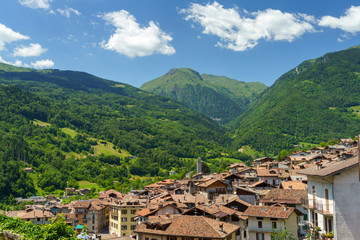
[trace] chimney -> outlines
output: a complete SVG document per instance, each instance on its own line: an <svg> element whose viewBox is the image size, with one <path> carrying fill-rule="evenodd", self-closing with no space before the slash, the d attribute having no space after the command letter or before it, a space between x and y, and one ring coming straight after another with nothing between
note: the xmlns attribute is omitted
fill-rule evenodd
<svg viewBox="0 0 360 240"><path fill-rule="evenodd" d="M224 196L222 196L222 202L224 202Z"/></svg>
<svg viewBox="0 0 360 240"><path fill-rule="evenodd" d="M287 206L284 206L284 211L287 211L288 210Z"/></svg>
<svg viewBox="0 0 360 240"><path fill-rule="evenodd" d="M223 228L223 224L222 222L219 226L219 230L220 232L224 232Z"/></svg>
<svg viewBox="0 0 360 240"><path fill-rule="evenodd" d="M165 213L166 219L170 219L170 215L169 212L167 212Z"/></svg>

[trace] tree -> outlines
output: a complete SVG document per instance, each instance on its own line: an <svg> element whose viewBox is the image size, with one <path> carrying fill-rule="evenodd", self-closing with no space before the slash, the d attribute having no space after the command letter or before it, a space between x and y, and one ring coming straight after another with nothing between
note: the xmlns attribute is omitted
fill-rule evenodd
<svg viewBox="0 0 360 240"><path fill-rule="evenodd" d="M285 228L284 230L282 229L279 230L281 231L275 232L275 229L272 230L271 237L272 240L296 240L296 238L290 233L288 229Z"/></svg>

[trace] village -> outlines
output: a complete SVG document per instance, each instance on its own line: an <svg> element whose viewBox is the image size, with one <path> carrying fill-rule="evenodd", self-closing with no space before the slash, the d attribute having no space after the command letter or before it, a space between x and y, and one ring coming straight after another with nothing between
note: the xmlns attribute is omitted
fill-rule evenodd
<svg viewBox="0 0 360 240"><path fill-rule="evenodd" d="M358 143L351 139L341 139L339 144L313 148L307 151L297 151L278 161L267 157L254 160L251 168L243 163L231 164L226 172L204 175L202 171L201 158L197 159L197 167L195 175L188 174L183 180L168 179L145 186L143 190L134 190L127 194L111 190L100 192L98 199L72 201L66 205L60 199L53 196L29 198L36 204L26 206L25 210L3 212L7 216L20 218L25 221L30 221L35 224L48 224L60 214L65 218L67 224L72 226L80 233L86 228L91 239L106 239L167 240L186 239L267 240L274 239L275 233L284 232L295 239L359 239L360 224L358 220L360 199L360 181ZM76 190L68 187L64 195L85 194L89 189ZM18 204L30 200L18 198Z"/></svg>

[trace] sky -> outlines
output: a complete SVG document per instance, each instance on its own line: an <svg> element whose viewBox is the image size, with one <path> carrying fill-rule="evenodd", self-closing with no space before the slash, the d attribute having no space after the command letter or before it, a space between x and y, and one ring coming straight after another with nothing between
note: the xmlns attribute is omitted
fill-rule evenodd
<svg viewBox="0 0 360 240"><path fill-rule="evenodd" d="M177 0L8 0L1 3L0 12L0 61L11 65L41 69L53 69L83 71L107 79L125 83L139 88L143 83L161 76L173 68L189 67L201 73L225 76L247 82L261 82L268 86L272 85L279 77L305 60L319 57L327 53L342 50L360 43L360 2L349 0L342 1L334 0L225 0L219 1Z"/></svg>

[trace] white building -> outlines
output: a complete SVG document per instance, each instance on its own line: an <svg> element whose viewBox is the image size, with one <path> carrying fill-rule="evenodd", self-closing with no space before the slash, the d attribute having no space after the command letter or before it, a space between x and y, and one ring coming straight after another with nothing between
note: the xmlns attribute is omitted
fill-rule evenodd
<svg viewBox="0 0 360 240"><path fill-rule="evenodd" d="M320 234L334 231L335 239L347 240L348 239L359 239L360 233L360 191L359 166L358 157L347 159L347 160L318 164L315 166L298 172L308 176L308 197L309 201L307 205L309 216L309 220L313 225L321 228Z"/></svg>

